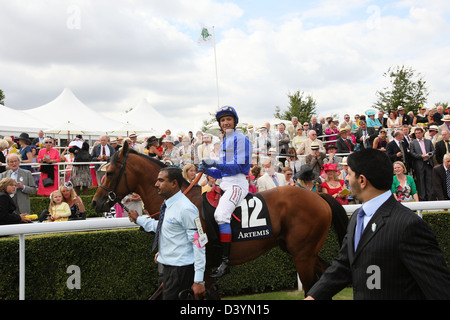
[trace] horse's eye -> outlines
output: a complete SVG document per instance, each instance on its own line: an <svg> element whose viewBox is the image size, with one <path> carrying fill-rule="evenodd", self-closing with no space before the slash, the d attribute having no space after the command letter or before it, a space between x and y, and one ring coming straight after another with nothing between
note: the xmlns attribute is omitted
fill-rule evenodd
<svg viewBox="0 0 450 320"><path fill-rule="evenodd" d="M109 178L110 177L113 175L113 172L106 172L106 174Z"/></svg>

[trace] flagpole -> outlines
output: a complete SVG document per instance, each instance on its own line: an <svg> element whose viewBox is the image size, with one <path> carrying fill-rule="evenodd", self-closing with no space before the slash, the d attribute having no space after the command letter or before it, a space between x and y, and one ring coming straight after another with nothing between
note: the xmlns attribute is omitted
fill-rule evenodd
<svg viewBox="0 0 450 320"><path fill-rule="evenodd" d="M217 62L216 51L215 34L215 30L213 25L213 27L214 43L214 50L215 62L216 80L217 94L218 104L218 108L220 107L219 90L218 75Z"/></svg>

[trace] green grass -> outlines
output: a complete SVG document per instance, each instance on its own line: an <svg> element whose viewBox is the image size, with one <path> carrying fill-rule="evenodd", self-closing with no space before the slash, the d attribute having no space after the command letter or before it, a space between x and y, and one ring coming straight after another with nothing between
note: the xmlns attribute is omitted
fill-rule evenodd
<svg viewBox="0 0 450 320"><path fill-rule="evenodd" d="M267 293L248 295L238 296L222 297L222 300L304 300L304 292L302 291L294 290L292 291L268 292ZM353 300L353 292L352 288L346 288L340 292L333 297L333 300Z"/></svg>

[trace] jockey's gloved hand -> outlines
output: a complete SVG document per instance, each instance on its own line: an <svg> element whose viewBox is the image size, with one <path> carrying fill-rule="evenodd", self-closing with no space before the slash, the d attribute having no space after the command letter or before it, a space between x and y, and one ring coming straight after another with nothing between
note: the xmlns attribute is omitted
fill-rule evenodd
<svg viewBox="0 0 450 320"><path fill-rule="evenodd" d="M212 159L203 159L199 166L199 171L201 171L209 168L217 166L216 165L216 161Z"/></svg>

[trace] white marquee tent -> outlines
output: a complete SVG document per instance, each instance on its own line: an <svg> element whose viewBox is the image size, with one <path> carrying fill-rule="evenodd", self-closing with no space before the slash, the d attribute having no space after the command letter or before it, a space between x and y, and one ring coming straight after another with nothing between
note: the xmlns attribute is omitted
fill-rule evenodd
<svg viewBox="0 0 450 320"><path fill-rule="evenodd" d="M23 111L18 110L14 109L1 105L0 106L0 135L20 135L20 133L25 132L30 134L32 133L36 133L40 130L48 126L48 124L33 117Z"/></svg>
<svg viewBox="0 0 450 320"><path fill-rule="evenodd" d="M163 135L168 128L172 131L172 136L181 131L187 134L189 130L172 120L163 116L154 108L150 104L147 99L141 99L130 112L120 115L120 121L114 120L107 116L93 110L80 101L69 88L65 88L60 95L50 102L41 106L21 111L13 109L0 105L0 135L9 135L13 134L18 135L22 132L26 132L34 136L40 129L46 133L63 137L80 133L92 136L97 136L106 133L110 135L118 134L122 135L134 132L147 135ZM10 120L15 118L15 122Z"/></svg>
<svg viewBox="0 0 450 320"><path fill-rule="evenodd" d="M103 134L116 126L117 126L121 123L109 118L89 108L76 97L70 89L65 88L61 94L52 101L42 106L25 110L23 111L43 123L48 123L49 125L47 129L64 126L64 124L69 123L76 126L81 131L90 132L94 132L99 134Z"/></svg>
<svg viewBox="0 0 450 320"><path fill-rule="evenodd" d="M146 98L142 98L136 105L133 109L121 117L122 120L128 123L137 127L143 128L147 128L148 132L152 132L156 135L163 135L167 129L170 129L173 137L180 131L187 135L189 130L182 125L170 119L165 117L158 112L149 102Z"/></svg>

